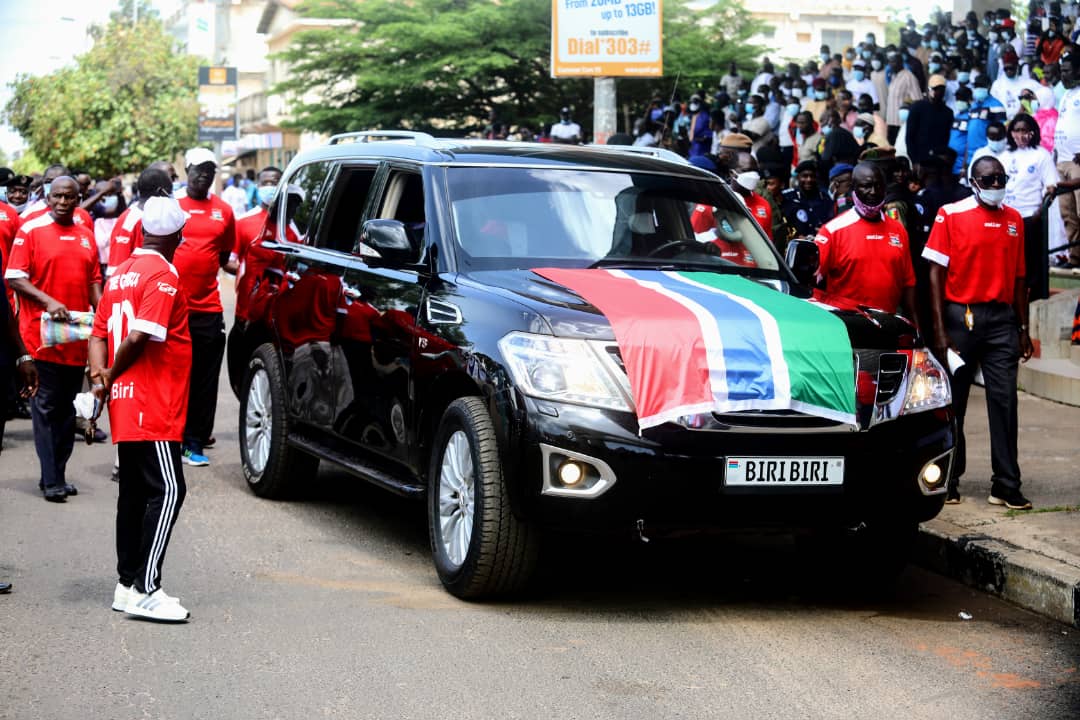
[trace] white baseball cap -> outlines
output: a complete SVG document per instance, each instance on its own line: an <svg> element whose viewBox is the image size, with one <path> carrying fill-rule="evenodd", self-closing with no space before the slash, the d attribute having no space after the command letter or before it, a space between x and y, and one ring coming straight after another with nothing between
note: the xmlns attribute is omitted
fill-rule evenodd
<svg viewBox="0 0 1080 720"><path fill-rule="evenodd" d="M175 198L154 196L147 199L144 205L141 220L144 234L160 237L172 235L184 227L189 216L180 207Z"/></svg>
<svg viewBox="0 0 1080 720"><path fill-rule="evenodd" d="M215 155L211 150L204 148L191 148L185 154L185 167L197 166L206 163L213 163L217 168L217 163Z"/></svg>

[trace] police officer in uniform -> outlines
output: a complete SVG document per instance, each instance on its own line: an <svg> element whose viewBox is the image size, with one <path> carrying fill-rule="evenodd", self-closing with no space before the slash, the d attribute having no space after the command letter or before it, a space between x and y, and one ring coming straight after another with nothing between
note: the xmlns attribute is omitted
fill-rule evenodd
<svg viewBox="0 0 1080 720"><path fill-rule="evenodd" d="M833 203L825 192L820 188L818 163L812 160L804 160L796 166L797 186L783 191L781 201L781 211L788 226L792 228L794 237L814 237L820 227L832 217Z"/></svg>
<svg viewBox="0 0 1080 720"><path fill-rule="evenodd" d="M933 350L952 372L952 390L959 434L956 456L946 502L959 503L959 479L966 469L964 419L975 366L980 365L983 371L991 440L992 484L988 502L1013 509L1030 509L1033 505L1022 495L1018 457L1017 380L1019 360L1031 358L1033 347L1028 331L1028 307L1025 273L1023 221L1018 211L1003 204L1007 179L1002 163L990 155L974 161L969 174L974 196L940 208L922 256L930 262L930 285Z"/></svg>

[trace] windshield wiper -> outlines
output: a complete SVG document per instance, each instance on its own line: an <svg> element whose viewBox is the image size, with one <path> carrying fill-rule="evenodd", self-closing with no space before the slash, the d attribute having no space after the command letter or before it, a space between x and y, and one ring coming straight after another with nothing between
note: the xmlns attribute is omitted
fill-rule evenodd
<svg viewBox="0 0 1080 720"><path fill-rule="evenodd" d="M591 269L600 268L621 268L667 270L682 270L687 269L702 270L726 274L738 273L749 269L724 260L702 261L649 258L636 258L632 257L612 258L605 257L599 259L587 267Z"/></svg>

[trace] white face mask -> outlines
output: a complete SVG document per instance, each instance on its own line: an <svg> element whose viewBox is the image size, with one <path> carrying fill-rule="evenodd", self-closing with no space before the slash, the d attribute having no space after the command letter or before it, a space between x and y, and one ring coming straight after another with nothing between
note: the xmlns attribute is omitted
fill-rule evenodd
<svg viewBox="0 0 1080 720"><path fill-rule="evenodd" d="M999 188L985 189L981 188L975 183L973 183L973 189L978 198L986 204L995 207L1000 207L1005 199L1006 193L1006 188Z"/></svg>
<svg viewBox="0 0 1080 720"><path fill-rule="evenodd" d="M871 65L874 71L875 70L880 70L882 66L882 62L879 60L875 59L871 61Z"/></svg>
<svg viewBox="0 0 1080 720"><path fill-rule="evenodd" d="M737 184L748 191L754 191L758 185L761 179L759 172L755 171L747 171L749 172L738 173L734 179Z"/></svg>

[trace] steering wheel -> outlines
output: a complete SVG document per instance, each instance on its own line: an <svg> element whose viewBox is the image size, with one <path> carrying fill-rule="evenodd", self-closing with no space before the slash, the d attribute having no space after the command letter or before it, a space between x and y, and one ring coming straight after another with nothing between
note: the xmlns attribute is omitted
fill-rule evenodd
<svg viewBox="0 0 1080 720"><path fill-rule="evenodd" d="M666 252L681 248L704 254L717 254L715 245L711 242L703 243L696 240L691 240L681 239L664 243L647 253L646 257L654 257ZM671 255L676 254L672 251Z"/></svg>

